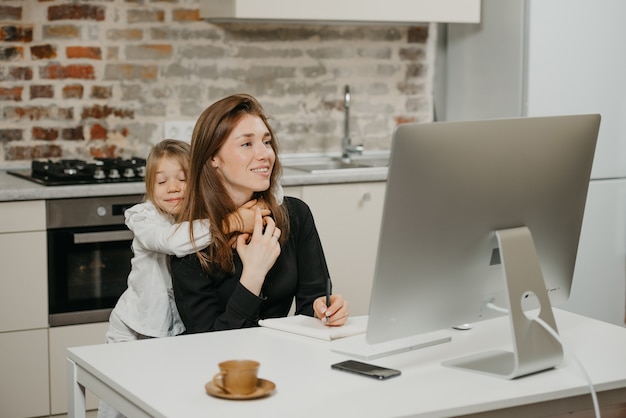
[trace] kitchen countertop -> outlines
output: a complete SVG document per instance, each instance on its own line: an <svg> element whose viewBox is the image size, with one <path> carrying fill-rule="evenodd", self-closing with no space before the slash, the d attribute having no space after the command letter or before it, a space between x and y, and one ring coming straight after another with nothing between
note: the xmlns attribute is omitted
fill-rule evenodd
<svg viewBox="0 0 626 418"><path fill-rule="evenodd" d="M4 171L0 171L0 202L68 198L102 196L141 194L145 193L145 187L144 182L91 185L45 186L11 175ZM334 170L311 173L287 167L284 165L293 163L294 159L281 159L283 167L282 185L285 187L292 186L366 182L387 181L387 167L380 167Z"/></svg>

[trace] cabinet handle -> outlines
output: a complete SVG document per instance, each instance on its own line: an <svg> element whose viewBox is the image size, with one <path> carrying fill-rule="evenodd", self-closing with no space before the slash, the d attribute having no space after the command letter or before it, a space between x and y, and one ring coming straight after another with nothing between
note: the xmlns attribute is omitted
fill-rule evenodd
<svg viewBox="0 0 626 418"><path fill-rule="evenodd" d="M367 192L363 194L360 200L358 205L359 207L363 207L365 203L371 201L372 197L370 192Z"/></svg>

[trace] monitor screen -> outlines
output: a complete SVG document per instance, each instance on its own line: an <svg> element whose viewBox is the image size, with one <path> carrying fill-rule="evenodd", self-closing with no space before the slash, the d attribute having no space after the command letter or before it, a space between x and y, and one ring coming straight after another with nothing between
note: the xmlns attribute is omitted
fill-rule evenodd
<svg viewBox="0 0 626 418"><path fill-rule="evenodd" d="M570 115L459 122L444 122L399 125L394 132L366 339L371 344L478 321L503 314L485 307L488 302L509 309L506 283L504 279L497 231L525 227L530 232L549 299L553 305L565 301L569 296L600 119L600 115Z"/></svg>

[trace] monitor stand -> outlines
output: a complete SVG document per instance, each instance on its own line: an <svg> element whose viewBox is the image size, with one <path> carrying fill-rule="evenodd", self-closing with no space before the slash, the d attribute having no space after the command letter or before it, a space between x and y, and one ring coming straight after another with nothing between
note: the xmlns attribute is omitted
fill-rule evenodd
<svg viewBox="0 0 626 418"><path fill-rule="evenodd" d="M522 300L532 294L538 299L540 306L538 317L546 323L557 333L557 328L530 230L526 227L521 227L496 231L509 298L509 316L512 333L513 352L501 351L490 351L444 362L444 366L455 367L511 379L553 368L561 364L563 357L563 350L560 342L537 322L528 316L522 308Z"/></svg>

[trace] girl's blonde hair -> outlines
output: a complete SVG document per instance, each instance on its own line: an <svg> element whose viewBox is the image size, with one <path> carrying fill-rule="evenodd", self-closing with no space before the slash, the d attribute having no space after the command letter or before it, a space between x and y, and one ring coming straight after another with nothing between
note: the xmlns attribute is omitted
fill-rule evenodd
<svg viewBox="0 0 626 418"><path fill-rule="evenodd" d="M153 146L146 160L145 184L146 186L146 199L154 202L154 195L157 173L158 162L163 158L171 158L180 164L187 180L189 173L189 167L190 145L183 141L172 139L165 139ZM163 212L161 209L157 207L159 211Z"/></svg>

